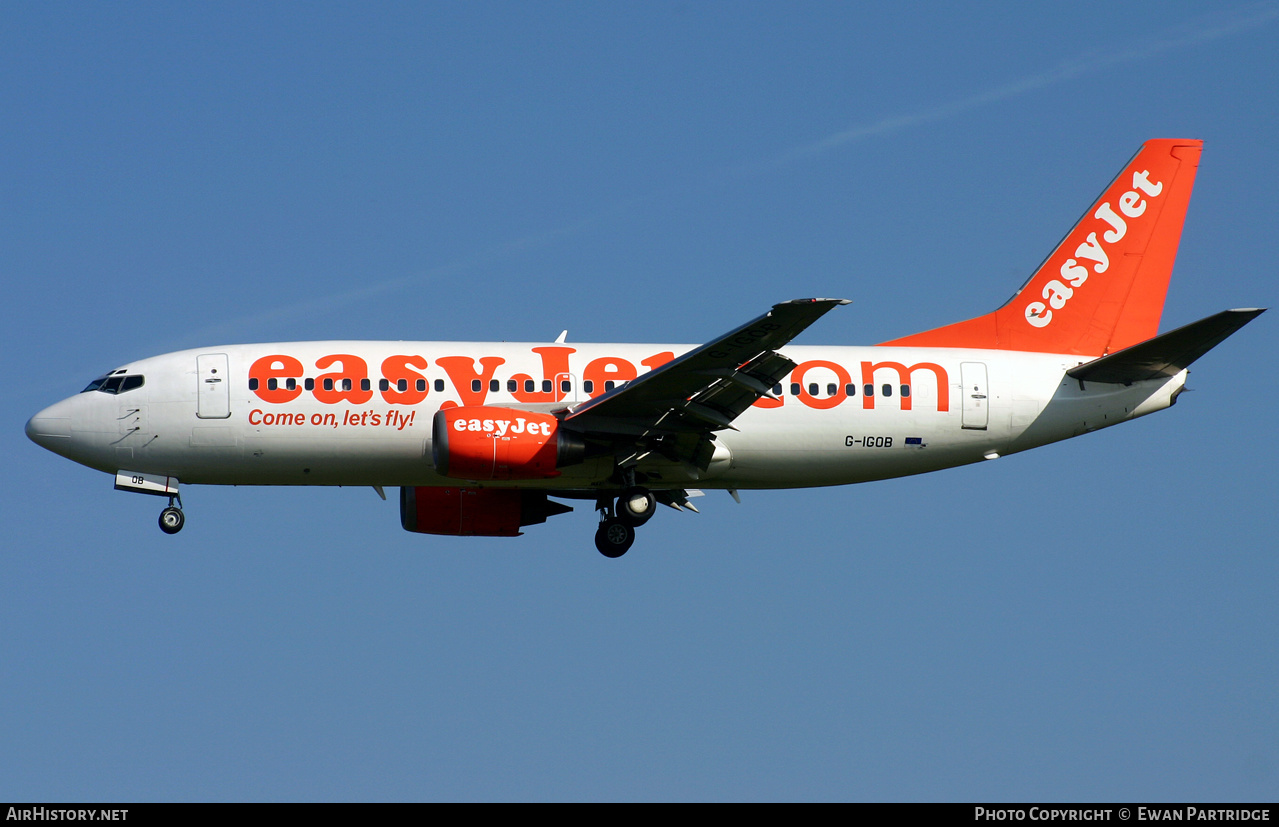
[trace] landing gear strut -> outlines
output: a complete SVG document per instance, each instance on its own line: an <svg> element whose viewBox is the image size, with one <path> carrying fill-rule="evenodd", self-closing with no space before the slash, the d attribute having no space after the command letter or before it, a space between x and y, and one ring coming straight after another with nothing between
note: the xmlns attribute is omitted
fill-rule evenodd
<svg viewBox="0 0 1279 827"><path fill-rule="evenodd" d="M170 535L175 534L181 530L184 524L185 520L184 514L180 506L180 500L177 500L177 504L175 507L175 498L170 497L170 505L162 511L159 517L159 527L165 533Z"/></svg>

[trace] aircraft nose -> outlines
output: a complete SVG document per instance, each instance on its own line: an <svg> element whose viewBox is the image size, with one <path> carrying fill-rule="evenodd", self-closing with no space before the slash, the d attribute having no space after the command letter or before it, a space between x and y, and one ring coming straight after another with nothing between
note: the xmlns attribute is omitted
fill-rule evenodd
<svg viewBox="0 0 1279 827"><path fill-rule="evenodd" d="M63 405L59 403L36 414L27 421L25 428L26 434L35 444L60 454L59 448L64 448L71 438L71 417Z"/></svg>

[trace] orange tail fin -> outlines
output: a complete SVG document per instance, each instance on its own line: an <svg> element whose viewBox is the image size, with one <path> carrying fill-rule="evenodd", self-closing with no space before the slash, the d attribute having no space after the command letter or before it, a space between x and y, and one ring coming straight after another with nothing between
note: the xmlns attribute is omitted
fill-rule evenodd
<svg viewBox="0 0 1279 827"><path fill-rule="evenodd" d="M1202 141L1162 139L1148 141L1014 297L996 312L884 343L899 346L982 348L1099 356L1139 343L1156 335L1201 152Z"/></svg>

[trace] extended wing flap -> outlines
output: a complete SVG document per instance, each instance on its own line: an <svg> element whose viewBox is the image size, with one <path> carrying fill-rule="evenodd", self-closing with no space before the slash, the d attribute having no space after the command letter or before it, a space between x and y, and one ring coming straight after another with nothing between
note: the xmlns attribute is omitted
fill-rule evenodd
<svg viewBox="0 0 1279 827"><path fill-rule="evenodd" d="M564 421L592 430L619 433L633 433L637 427L646 432L706 432L731 427L731 422L761 397L770 396L771 388L795 367L795 363L776 352L833 307L850 302L839 299L803 299L776 304L769 312L709 342L608 393L570 410Z"/></svg>
<svg viewBox="0 0 1279 827"><path fill-rule="evenodd" d="M773 351L769 351L735 369L724 368L704 374L712 381L673 409L684 418L688 417L714 423L720 428L731 428L731 422L759 399L764 397L773 398L774 385L796 367L793 361Z"/></svg>
<svg viewBox="0 0 1279 827"><path fill-rule="evenodd" d="M1263 312L1264 307L1227 310L1132 346L1068 370L1067 374L1077 380L1124 384L1174 376Z"/></svg>

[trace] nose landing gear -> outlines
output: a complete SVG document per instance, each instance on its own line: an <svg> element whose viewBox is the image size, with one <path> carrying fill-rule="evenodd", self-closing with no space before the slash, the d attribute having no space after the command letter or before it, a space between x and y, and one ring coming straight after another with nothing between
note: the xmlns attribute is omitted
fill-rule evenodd
<svg viewBox="0 0 1279 827"><path fill-rule="evenodd" d="M174 534L181 530L185 521L179 488L179 482L176 477L140 472L122 470L117 472L114 487L118 490L168 497L169 505L160 513L159 524L162 531L167 534Z"/></svg>
<svg viewBox="0 0 1279 827"><path fill-rule="evenodd" d="M170 535L175 534L181 530L184 524L185 520L184 514L180 506L180 500L177 500L178 505L174 506L175 498L170 497L170 505L162 511L159 517L159 527L165 533Z"/></svg>

